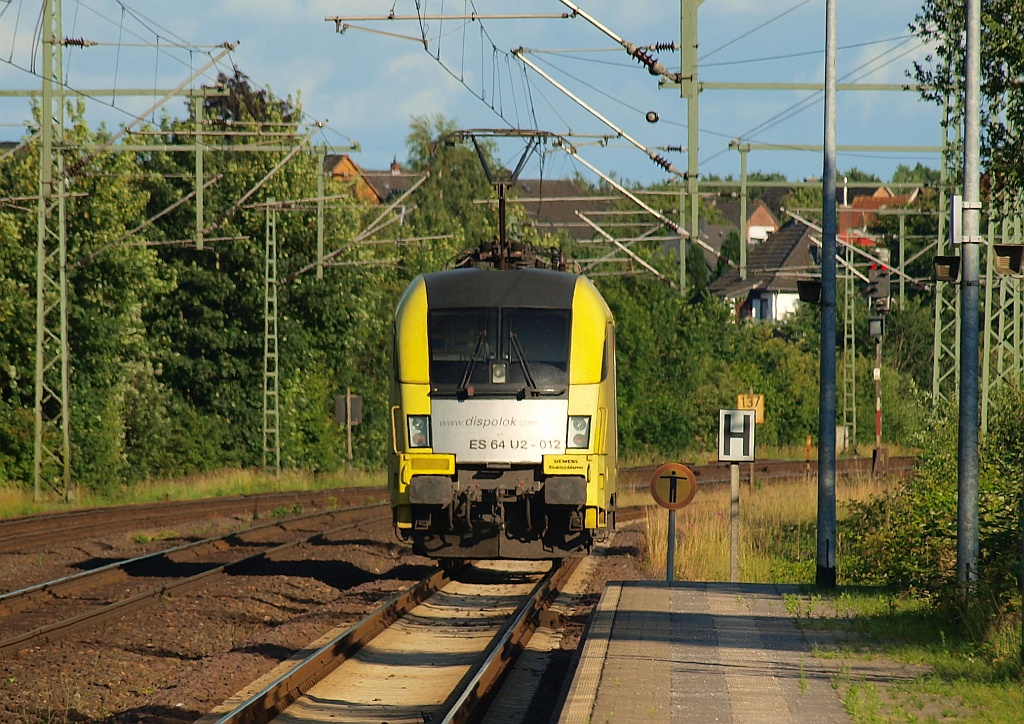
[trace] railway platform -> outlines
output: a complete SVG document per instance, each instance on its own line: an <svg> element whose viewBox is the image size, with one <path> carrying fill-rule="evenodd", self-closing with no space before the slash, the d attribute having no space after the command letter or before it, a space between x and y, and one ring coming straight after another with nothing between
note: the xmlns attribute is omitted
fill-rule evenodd
<svg viewBox="0 0 1024 724"><path fill-rule="evenodd" d="M720 722L728 724L765 723L827 724L850 721L831 682L831 673L811 653L811 647L786 605L786 594L801 594L797 586L718 583L670 583L665 582L609 582L594 613L580 651L580 658L557 720L561 724L603 724L607 722L696 723Z"/></svg>

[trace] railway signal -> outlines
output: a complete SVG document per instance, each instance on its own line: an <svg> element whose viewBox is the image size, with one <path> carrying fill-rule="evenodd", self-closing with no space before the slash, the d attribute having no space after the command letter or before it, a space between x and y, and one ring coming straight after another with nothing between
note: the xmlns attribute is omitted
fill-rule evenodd
<svg viewBox="0 0 1024 724"><path fill-rule="evenodd" d="M890 272L889 268L883 264L872 263L868 271L868 283L865 292L871 301L876 312L887 312L889 308L889 298L891 293Z"/></svg>
<svg viewBox="0 0 1024 724"><path fill-rule="evenodd" d="M872 263L868 271L868 282L867 293L873 307L874 315L869 318L868 325L869 336L875 340L876 359L873 374L876 395L875 406L875 447L873 453L872 475L877 476L886 473L888 455L886 449L882 447L882 384L881 380L882 366L882 341L885 331L885 316L889 309L890 283L890 269L883 263ZM883 262L888 260L887 250L880 249L879 254Z"/></svg>

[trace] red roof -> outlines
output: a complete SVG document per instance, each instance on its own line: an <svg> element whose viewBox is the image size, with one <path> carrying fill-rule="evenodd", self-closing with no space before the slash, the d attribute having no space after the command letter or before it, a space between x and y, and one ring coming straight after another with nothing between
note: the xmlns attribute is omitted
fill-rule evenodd
<svg viewBox="0 0 1024 724"><path fill-rule="evenodd" d="M868 226L877 222L879 216L876 212L887 208L904 206L914 200L919 192L915 189L911 194L897 195L885 187L881 187L871 195L859 195L854 197L850 206L840 206L838 210L837 227L840 235L850 235L854 243L862 245L857 234L853 232L866 230ZM871 241L865 237L865 241Z"/></svg>

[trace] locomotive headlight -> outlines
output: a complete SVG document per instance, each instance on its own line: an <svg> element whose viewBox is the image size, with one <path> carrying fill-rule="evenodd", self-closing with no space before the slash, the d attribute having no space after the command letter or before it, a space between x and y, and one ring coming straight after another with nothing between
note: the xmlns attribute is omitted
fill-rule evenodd
<svg viewBox="0 0 1024 724"><path fill-rule="evenodd" d="M504 384L507 380L507 364L503 363L494 363L491 367L491 382L494 384Z"/></svg>
<svg viewBox="0 0 1024 724"><path fill-rule="evenodd" d="M591 416L570 416L568 425L567 448L578 449L584 449L589 447L590 441L590 436Z"/></svg>
<svg viewBox="0 0 1024 724"><path fill-rule="evenodd" d="M430 423L430 415L407 415L408 437L409 448L427 448L431 447Z"/></svg>

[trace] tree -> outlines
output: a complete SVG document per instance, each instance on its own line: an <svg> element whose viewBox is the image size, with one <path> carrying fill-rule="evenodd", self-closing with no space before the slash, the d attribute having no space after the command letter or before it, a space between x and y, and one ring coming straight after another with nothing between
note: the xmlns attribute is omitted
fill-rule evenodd
<svg viewBox="0 0 1024 724"><path fill-rule="evenodd" d="M714 274L716 278L720 276L727 271L728 267L727 259L737 264L739 263L740 249L740 240L739 233L735 231L730 231L726 239L724 240L720 251L721 255L717 262Z"/></svg>
<svg viewBox="0 0 1024 724"><path fill-rule="evenodd" d="M496 213L486 205L473 202L496 197L488 181L476 150L468 139L459 139L452 135L457 129L456 122L441 115L431 116L416 116L411 119L407 143L410 165L416 172L430 172L430 178L415 193L416 211L412 220L414 227L422 232L444 230L455 235L457 244L441 246L456 249L471 247L483 241L497 236ZM500 164L495 160L492 143L484 140L478 142L490 167L496 170ZM435 264L441 259L435 259L434 268L441 268Z"/></svg>
<svg viewBox="0 0 1024 724"><path fill-rule="evenodd" d="M982 162L991 180L993 190L1020 188L1024 179L1024 160L1020 152L1024 139L1024 89L1019 82L1024 72L1024 46L1020 42L1024 29L1024 19L1019 0L981 0L981 146ZM963 80L966 76L966 21L963 2L956 0L926 0L910 28L931 50L922 62L915 62L911 77L920 84L922 98L950 110L944 122L948 129L962 128L965 115ZM962 149L955 142L949 149L946 161L956 170L962 163Z"/></svg>
<svg viewBox="0 0 1024 724"><path fill-rule="evenodd" d="M913 169L903 164L899 164L895 170L892 179L893 183L913 183L922 186L935 186L939 184L941 180L941 171L928 167L918 162Z"/></svg>

